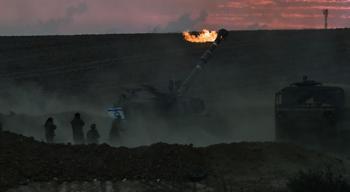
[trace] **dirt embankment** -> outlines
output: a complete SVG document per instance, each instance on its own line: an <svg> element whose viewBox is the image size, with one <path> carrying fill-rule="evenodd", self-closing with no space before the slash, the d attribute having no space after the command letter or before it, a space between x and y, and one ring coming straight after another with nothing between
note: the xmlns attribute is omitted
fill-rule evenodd
<svg viewBox="0 0 350 192"><path fill-rule="evenodd" d="M348 166L347 161L287 144L269 143L242 143L220 144L202 148L196 148L190 145L172 145L160 143L145 147L131 148L114 148L105 144L99 145L83 145L77 146L57 144L51 145L36 141L31 138L21 136L7 132L1 132L0 169L0 191L26 184L37 182L56 181L60 182L89 181L96 179L103 181L119 181L125 179L137 181L152 181L159 180L178 183L198 181L208 186L229 185L239 189L258 188L268 189L283 182L287 177L301 169L322 168L326 165L345 173Z"/></svg>

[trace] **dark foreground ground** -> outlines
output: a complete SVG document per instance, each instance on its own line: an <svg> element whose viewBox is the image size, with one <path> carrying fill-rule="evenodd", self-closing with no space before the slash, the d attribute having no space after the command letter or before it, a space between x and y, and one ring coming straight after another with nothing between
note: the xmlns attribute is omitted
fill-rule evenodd
<svg viewBox="0 0 350 192"><path fill-rule="evenodd" d="M66 182L91 181L97 179L101 181L120 181L124 180L133 181L161 181L175 183L189 183L196 181L219 192L218 188L233 189L248 191L269 191L279 188L283 188L287 178L300 170L329 167L343 173L347 173L348 167L348 161L298 147L289 144L275 143L243 143L221 144L200 148L196 148L190 145L172 145L160 143L149 146L134 148L114 148L105 144L99 145L83 145L79 146L56 144L48 144L26 137L7 132L1 132L0 169L0 191L5 191L12 188L37 182L47 182L54 181L59 183Z"/></svg>

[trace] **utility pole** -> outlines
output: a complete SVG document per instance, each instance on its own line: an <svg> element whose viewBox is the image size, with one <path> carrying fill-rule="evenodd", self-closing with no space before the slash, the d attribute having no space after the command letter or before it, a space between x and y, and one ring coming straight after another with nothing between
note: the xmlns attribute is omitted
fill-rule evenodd
<svg viewBox="0 0 350 192"><path fill-rule="evenodd" d="M328 27L328 18L329 10L328 9L324 9L323 11L324 19L324 27L327 31Z"/></svg>

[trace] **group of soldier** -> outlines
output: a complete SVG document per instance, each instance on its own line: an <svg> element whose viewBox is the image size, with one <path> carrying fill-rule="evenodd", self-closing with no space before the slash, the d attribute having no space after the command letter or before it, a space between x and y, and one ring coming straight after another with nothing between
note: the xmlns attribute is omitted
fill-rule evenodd
<svg viewBox="0 0 350 192"><path fill-rule="evenodd" d="M98 130L97 132L96 124L91 124L90 129L87 133L86 136L86 143L83 129L85 125L85 123L81 118L81 117L80 113L76 113L73 119L70 123L72 128L74 145L75 144L86 144L84 143L91 144L99 144L99 140L100 136ZM44 126L45 128L45 136L46 140L49 144L54 142L56 126L52 117L49 117L46 121Z"/></svg>

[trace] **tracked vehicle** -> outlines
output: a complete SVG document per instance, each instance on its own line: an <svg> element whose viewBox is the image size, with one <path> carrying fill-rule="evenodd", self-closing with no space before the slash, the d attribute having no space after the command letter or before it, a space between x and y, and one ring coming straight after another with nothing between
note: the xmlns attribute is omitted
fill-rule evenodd
<svg viewBox="0 0 350 192"><path fill-rule="evenodd" d="M347 116L345 90L340 87L323 85L322 83L310 80L305 76L301 82L294 83L280 90L275 96L275 117L276 139L278 141L288 141L306 144L320 144L325 146L331 144L335 145L347 140L348 130L348 122L346 118Z"/></svg>
<svg viewBox="0 0 350 192"><path fill-rule="evenodd" d="M186 120L194 120L206 110L205 102L200 98L187 95L188 91L195 81L196 78L206 63L208 62L218 45L227 37L228 33L225 29L218 30L218 35L216 39L203 54L200 59L188 76L183 80L169 80L168 90L161 90L151 85L145 84L135 87L131 87L125 88L123 93L120 95L118 103L113 107L109 109L110 114L115 118L124 120L123 126L132 124L132 126L140 126L145 127L149 124L154 125L160 119L171 122L169 124L179 127L182 127L181 123L186 122Z"/></svg>

